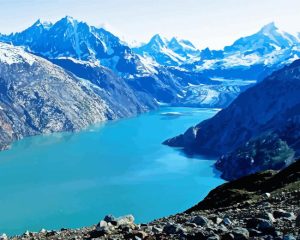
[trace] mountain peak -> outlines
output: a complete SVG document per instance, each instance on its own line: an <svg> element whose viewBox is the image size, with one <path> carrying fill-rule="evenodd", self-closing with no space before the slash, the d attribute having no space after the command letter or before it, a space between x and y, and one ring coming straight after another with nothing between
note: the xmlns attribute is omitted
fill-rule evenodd
<svg viewBox="0 0 300 240"><path fill-rule="evenodd" d="M171 42L175 42L179 43L179 41L180 41L178 37L172 37L170 41Z"/></svg>
<svg viewBox="0 0 300 240"><path fill-rule="evenodd" d="M166 40L158 34L157 34L155 35L151 38L151 39L149 43L152 45L155 44L153 45L165 46L166 44Z"/></svg>
<svg viewBox="0 0 300 240"><path fill-rule="evenodd" d="M66 15L63 19L64 19L69 22L73 22L77 20L75 19L71 16Z"/></svg>
<svg viewBox="0 0 300 240"><path fill-rule="evenodd" d="M68 16L66 16L63 18L57 21L56 24L58 23L62 23L68 25L74 25L78 23L78 21L72 17L67 15Z"/></svg>
<svg viewBox="0 0 300 240"><path fill-rule="evenodd" d="M39 19L32 25L36 25L34 26L42 24L41 19Z"/></svg>
<svg viewBox="0 0 300 240"><path fill-rule="evenodd" d="M39 27L48 28L52 26L52 23L50 22L43 21L40 19L39 19L30 27Z"/></svg>
<svg viewBox="0 0 300 240"><path fill-rule="evenodd" d="M265 33L263 34L268 34L278 30L278 29L275 24L276 23L272 22L264 26L263 27L260 32Z"/></svg>

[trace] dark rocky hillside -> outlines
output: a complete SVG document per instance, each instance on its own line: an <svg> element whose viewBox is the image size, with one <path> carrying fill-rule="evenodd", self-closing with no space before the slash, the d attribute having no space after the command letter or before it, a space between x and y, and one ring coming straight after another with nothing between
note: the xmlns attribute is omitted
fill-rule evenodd
<svg viewBox="0 0 300 240"><path fill-rule="evenodd" d="M212 152L217 156L222 156L217 165L226 179L234 179L257 171L269 169L278 169L287 166L291 162L293 158L299 156L300 152L299 144L300 138L300 61L298 60L292 64L274 73L263 81L242 93L234 100L230 106L221 111L214 117L188 129L185 133L169 140L165 141L165 144L176 147L183 147L188 153L199 153Z"/></svg>

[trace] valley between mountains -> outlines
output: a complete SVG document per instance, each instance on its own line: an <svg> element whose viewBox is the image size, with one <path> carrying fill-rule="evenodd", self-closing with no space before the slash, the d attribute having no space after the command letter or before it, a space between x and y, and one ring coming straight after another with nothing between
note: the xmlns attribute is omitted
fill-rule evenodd
<svg viewBox="0 0 300 240"><path fill-rule="evenodd" d="M159 35L153 36L148 43L132 47L110 32L67 16L52 24L39 20L23 31L9 34L0 34L0 150L8 150L13 143L26 137L59 132L77 132L96 124L139 116L144 113L159 111L164 107L190 107L204 111L216 110L215 116L209 115L177 136L169 136L162 143L193 159L201 156L209 156L218 161L212 163L218 171L211 179L217 178L219 171L222 178L230 182L216 188L200 203L184 213L154 221L148 224L135 224L132 215L121 218L107 216L96 226L72 230L29 232L10 239L199 239L281 239L288 240L299 239L299 166L300 146L300 34L294 35L278 29L274 23L267 24L255 33L241 38L220 50L208 49L197 49L190 41L176 38L167 39ZM175 121L179 117L190 114L170 111L160 115L160 121L165 119ZM157 128L149 122L149 127L155 132ZM0 239L8 239L4 233ZM122 137L122 142L126 142L126 137Z"/></svg>

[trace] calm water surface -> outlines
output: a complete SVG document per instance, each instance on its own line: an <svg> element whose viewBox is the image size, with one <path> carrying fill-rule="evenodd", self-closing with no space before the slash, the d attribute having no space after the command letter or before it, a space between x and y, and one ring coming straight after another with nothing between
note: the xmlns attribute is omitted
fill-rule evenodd
<svg viewBox="0 0 300 240"><path fill-rule="evenodd" d="M135 216L137 222L145 222L185 210L200 201L209 191L223 182L213 167L214 161L202 157L194 158L188 158L178 150L170 148L160 143L166 139L181 133L189 127L216 114L215 109L163 108L159 110L144 114L134 118L126 119L95 126L78 133L61 133L44 136L30 137L14 143L12 149L8 151L0 152L0 187L1 191L0 200L0 232L5 232L9 234L19 234L26 230L37 231L42 228L53 229L58 229L62 227L76 227L95 224L105 215L110 213L118 216L131 213ZM181 114L165 114L171 112Z"/></svg>

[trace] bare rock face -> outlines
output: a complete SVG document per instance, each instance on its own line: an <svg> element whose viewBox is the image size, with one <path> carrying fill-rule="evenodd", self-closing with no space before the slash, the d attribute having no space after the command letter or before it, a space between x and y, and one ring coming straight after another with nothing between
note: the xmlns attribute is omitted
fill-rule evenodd
<svg viewBox="0 0 300 240"><path fill-rule="evenodd" d="M46 60L25 52L21 48L2 43L0 43L0 132L0 149L7 148L11 141L22 138L24 136L61 131L74 131L86 127L90 124L110 119L114 119L117 115L101 97L94 92L90 82L76 77Z"/></svg>

